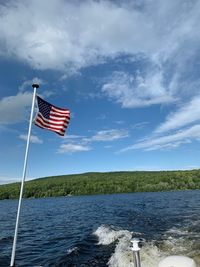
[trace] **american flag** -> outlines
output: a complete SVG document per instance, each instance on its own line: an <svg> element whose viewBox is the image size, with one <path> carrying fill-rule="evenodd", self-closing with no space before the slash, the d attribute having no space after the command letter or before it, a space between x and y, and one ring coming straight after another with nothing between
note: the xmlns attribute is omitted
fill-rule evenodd
<svg viewBox="0 0 200 267"><path fill-rule="evenodd" d="M70 120L70 113L69 109L59 108L47 102L40 97L38 95L37 98L38 112L34 121L35 125L39 126L39 127L53 131L62 136L64 136L65 132L65 130Z"/></svg>

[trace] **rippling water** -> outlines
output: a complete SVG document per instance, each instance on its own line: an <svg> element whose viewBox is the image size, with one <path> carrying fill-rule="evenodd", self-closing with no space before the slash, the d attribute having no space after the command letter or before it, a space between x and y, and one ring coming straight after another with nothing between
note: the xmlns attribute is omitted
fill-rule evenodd
<svg viewBox="0 0 200 267"><path fill-rule="evenodd" d="M16 255L16 266L25 267L39 266L50 267L59 267L63 266L80 267L89 267L93 266L104 267L133 267L132 256L131 252L129 248L130 244L131 236L143 237L146 240L141 251L142 267L156 267L158 262L166 255L179 254L187 255L193 258L200 267L200 190L195 191L188 191L153 193L144 193L109 195L53 198L43 199L28 199L23 201ZM0 267L9 266L14 230L17 206L18 202L15 200L5 200L0 202Z"/></svg>

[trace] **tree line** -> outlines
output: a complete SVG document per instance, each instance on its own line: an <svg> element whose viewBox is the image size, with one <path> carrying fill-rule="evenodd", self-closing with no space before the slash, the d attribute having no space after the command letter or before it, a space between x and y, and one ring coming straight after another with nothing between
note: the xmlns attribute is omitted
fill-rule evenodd
<svg viewBox="0 0 200 267"><path fill-rule="evenodd" d="M60 196L83 195L108 194L119 193L144 192L151 192L164 191L179 190L200 189L200 170L192 170L188 171L140 171L130 172L132 171L122 172L89 173L79 174L58 176L41 178L25 182L24 198L32 198L55 197ZM7 199L15 199L19 197L20 183L4 184L0 186L0 200Z"/></svg>

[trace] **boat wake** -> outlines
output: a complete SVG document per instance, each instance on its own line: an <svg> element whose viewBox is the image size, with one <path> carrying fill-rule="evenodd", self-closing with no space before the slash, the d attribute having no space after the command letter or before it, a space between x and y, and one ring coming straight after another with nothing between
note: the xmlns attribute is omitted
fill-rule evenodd
<svg viewBox="0 0 200 267"><path fill-rule="evenodd" d="M172 228L164 234L160 240L153 240L144 242L144 244L140 252L141 259L141 263L142 267L153 267L157 266L160 261L167 256L172 255L185 255L190 257L194 259L198 266L200 266L200 256L199 252L200 244L196 237L195 233L189 233L187 229L181 229ZM113 226L105 225L101 225L93 234L97 236L99 245L108 245L115 242L115 248L114 252L107 263L109 267L134 267L133 259L133 255L131 249L130 249L132 237L139 237L143 235L140 233L136 233L116 228Z"/></svg>

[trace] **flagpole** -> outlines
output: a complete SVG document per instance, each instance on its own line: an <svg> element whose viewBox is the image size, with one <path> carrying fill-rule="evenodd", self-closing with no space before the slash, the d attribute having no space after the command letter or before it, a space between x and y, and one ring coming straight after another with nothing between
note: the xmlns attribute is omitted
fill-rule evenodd
<svg viewBox="0 0 200 267"><path fill-rule="evenodd" d="M33 95L32 101L31 116L30 114L29 128L28 132L26 148L24 162L23 173L22 177L20 194L18 206L17 215L16 221L14 238L13 242L12 253L11 258L10 267L13 267L15 263L15 257L17 238L18 233L19 219L20 215L21 205L23 194L24 184L26 175L27 163L29 147L31 132L32 124L34 109L36 93L37 88L39 88L39 85L37 84L33 84L32 86L34 90Z"/></svg>

